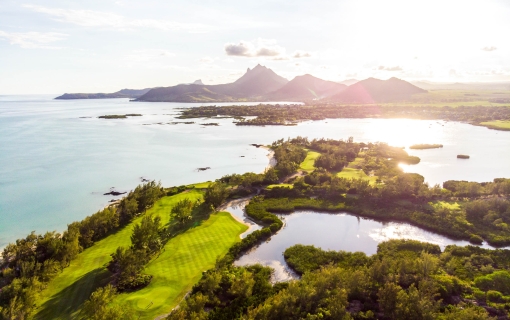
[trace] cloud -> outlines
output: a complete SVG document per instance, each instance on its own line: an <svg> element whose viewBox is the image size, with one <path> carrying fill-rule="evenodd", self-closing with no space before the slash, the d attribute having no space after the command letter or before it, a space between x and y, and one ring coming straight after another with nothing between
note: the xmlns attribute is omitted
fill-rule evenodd
<svg viewBox="0 0 510 320"><path fill-rule="evenodd" d="M187 24L170 21L151 19L130 19L120 15L113 13L89 10L82 10L51 8L36 5L26 4L22 6L33 11L49 15L55 20L60 22L69 23L85 27L95 27L110 28L118 30L127 30L137 28L143 28L156 29L164 31L186 30L190 32L206 32L211 29L206 26L198 24Z"/></svg>
<svg viewBox="0 0 510 320"><path fill-rule="evenodd" d="M224 47L225 53L229 56L254 57L267 57L273 60L286 60L290 59L286 55L286 50L282 47L277 44L276 40L272 39L264 39L260 38L252 42L248 41L241 41L238 43L227 43Z"/></svg>
<svg viewBox="0 0 510 320"><path fill-rule="evenodd" d="M252 50L253 52L253 44L246 42L241 41L239 44L234 44L230 43L226 44L224 48L227 55L232 56L241 56L250 57L254 56Z"/></svg>
<svg viewBox="0 0 510 320"><path fill-rule="evenodd" d="M292 57L297 59L300 58L305 58L312 57L312 54L310 52L300 51L295 51L292 56Z"/></svg>
<svg viewBox="0 0 510 320"><path fill-rule="evenodd" d="M278 45L276 40L272 39L264 39L260 38L253 41L241 41L238 43L228 43L224 45L225 52L228 56L251 57L260 57L278 61L313 57L312 53L304 51L298 50L291 55L286 55L286 49Z"/></svg>
<svg viewBox="0 0 510 320"><path fill-rule="evenodd" d="M481 50L489 52L497 50L497 48L493 46L489 46L491 47L485 47L481 49Z"/></svg>
<svg viewBox="0 0 510 320"><path fill-rule="evenodd" d="M43 33L45 32L36 32L14 33L5 32L0 30L0 39L4 39L8 41L12 44L18 45L22 48L32 49L36 48L49 49L59 49L63 48L49 45L48 44L60 41L66 39L68 35L66 34L51 32Z"/></svg>
<svg viewBox="0 0 510 320"><path fill-rule="evenodd" d="M383 66L379 66L377 69L377 70L386 71L394 72L397 71L403 71L403 70L400 66L388 67Z"/></svg>

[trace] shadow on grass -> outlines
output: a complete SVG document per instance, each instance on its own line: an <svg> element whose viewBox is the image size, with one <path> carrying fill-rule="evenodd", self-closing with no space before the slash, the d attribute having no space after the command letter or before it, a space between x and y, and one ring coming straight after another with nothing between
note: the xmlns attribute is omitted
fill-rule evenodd
<svg viewBox="0 0 510 320"><path fill-rule="evenodd" d="M201 204L192 210L192 219L183 223L181 223L175 219L171 219L169 223L165 226L166 228L166 232L162 239L163 244L165 244L171 239L179 235L184 233L190 229L198 227L206 220L209 218L212 212L210 208L204 203Z"/></svg>
<svg viewBox="0 0 510 320"><path fill-rule="evenodd" d="M35 314L34 319L74 319L79 317L77 312L83 304L98 287L106 285L109 282L110 272L103 268L98 268L86 274L76 281L68 286L66 288L54 295L40 307L39 311Z"/></svg>

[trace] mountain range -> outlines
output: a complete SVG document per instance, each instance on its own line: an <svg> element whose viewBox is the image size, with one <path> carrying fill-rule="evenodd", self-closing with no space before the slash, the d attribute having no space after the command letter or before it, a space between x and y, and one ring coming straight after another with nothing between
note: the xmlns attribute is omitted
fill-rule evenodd
<svg viewBox="0 0 510 320"><path fill-rule="evenodd" d="M161 102L229 102L258 101L297 101L301 102L313 100L322 100L349 103L371 103L395 101L407 98L416 93L422 93L426 91L408 82L395 78L387 80L382 80L371 78L360 81L348 80L349 85L321 79L308 74L296 77L290 81L278 75L272 70L259 64L252 69L248 68L245 74L233 83L213 85L205 85L199 80L189 84L180 84L175 86L136 90L124 89L114 93L106 94L102 93L94 94L65 94L55 99L88 99L111 98L132 98L138 101Z"/></svg>

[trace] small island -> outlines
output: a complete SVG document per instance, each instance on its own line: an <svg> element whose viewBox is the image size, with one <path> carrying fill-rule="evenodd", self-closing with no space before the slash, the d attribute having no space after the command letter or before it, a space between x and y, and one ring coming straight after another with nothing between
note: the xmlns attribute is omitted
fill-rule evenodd
<svg viewBox="0 0 510 320"><path fill-rule="evenodd" d="M458 156L457 154L457 158L460 159L468 159L471 157L468 155L459 154Z"/></svg>
<svg viewBox="0 0 510 320"><path fill-rule="evenodd" d="M142 114L127 114L123 115L105 115L97 117L100 119L125 119L129 117L135 117L142 116Z"/></svg>
<svg viewBox="0 0 510 320"><path fill-rule="evenodd" d="M415 144L411 146L410 145L409 149L413 149L418 150L428 149L443 148L443 145L441 144Z"/></svg>

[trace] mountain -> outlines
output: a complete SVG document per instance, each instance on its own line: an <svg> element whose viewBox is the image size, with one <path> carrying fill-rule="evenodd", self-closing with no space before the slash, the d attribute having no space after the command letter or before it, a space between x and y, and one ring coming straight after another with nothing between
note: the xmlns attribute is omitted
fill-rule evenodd
<svg viewBox="0 0 510 320"><path fill-rule="evenodd" d="M238 100L230 96L224 94L213 88L217 86L211 85L181 84L180 85L169 87L154 88L142 96L137 99L137 101L164 102L233 102Z"/></svg>
<svg viewBox="0 0 510 320"><path fill-rule="evenodd" d="M202 79L198 79L191 83L182 83L185 85L195 84L196 85L204 85L204 83L200 80Z"/></svg>
<svg viewBox="0 0 510 320"><path fill-rule="evenodd" d="M113 93L66 93L62 95L55 98L56 99L68 100L75 99L97 99L120 98L138 98L146 93L152 89L150 87L145 89L123 89Z"/></svg>
<svg viewBox="0 0 510 320"><path fill-rule="evenodd" d="M369 78L358 82L348 87L342 92L331 97L331 100L346 103L372 103L389 102L407 99L414 94L428 92L408 82L394 77L387 80L382 80L373 78Z"/></svg>
<svg viewBox="0 0 510 320"><path fill-rule="evenodd" d="M169 87L156 88L151 90L136 100L140 101L152 101L181 102L228 102L252 100L261 100L265 94L279 89L289 82L288 80L276 74L270 69L259 64L253 69L248 68L245 74L233 83L214 85L197 85L193 84L187 85L180 85Z"/></svg>
<svg viewBox="0 0 510 320"><path fill-rule="evenodd" d="M304 101L308 100L319 99L333 95L334 95L346 89L346 85L320 79L308 74L296 77L281 88L268 94L265 96L266 100L279 101Z"/></svg>
<svg viewBox="0 0 510 320"><path fill-rule="evenodd" d="M346 79L348 80L340 81L338 83L347 85L348 86L352 85L360 81L356 79Z"/></svg>
<svg viewBox="0 0 510 320"><path fill-rule="evenodd" d="M288 80L278 75L270 69L259 64L251 70L248 68L246 73L232 84L223 85L219 90L223 90L224 87L233 94L239 97L251 97L264 95L264 94L275 91L279 89L289 82Z"/></svg>

